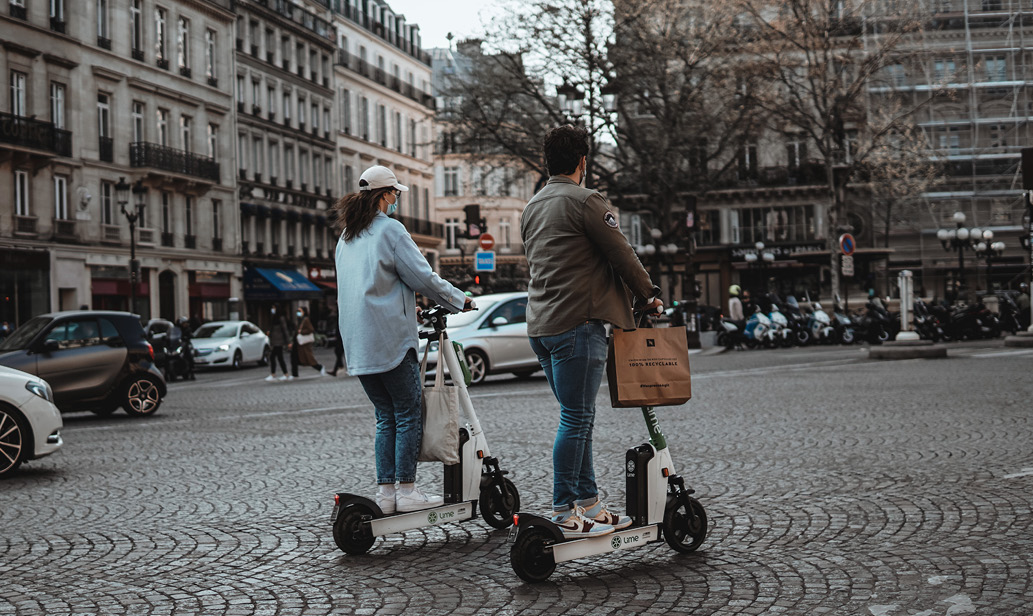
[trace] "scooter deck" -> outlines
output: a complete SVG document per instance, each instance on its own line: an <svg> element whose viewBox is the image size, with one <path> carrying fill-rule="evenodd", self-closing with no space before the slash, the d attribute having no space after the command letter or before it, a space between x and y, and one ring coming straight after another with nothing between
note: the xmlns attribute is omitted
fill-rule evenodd
<svg viewBox="0 0 1033 616"><path fill-rule="evenodd" d="M659 524L654 523L644 526L626 528L606 535L582 539L571 539L550 545L547 549L551 549L556 563L592 556L642 547L650 543L660 541L662 537Z"/></svg>
<svg viewBox="0 0 1033 616"><path fill-rule="evenodd" d="M437 507L410 512L393 514L374 519L369 522L373 535L379 536L432 526L436 526L453 522L469 520L473 518L476 512L476 501L466 501L461 503L447 504Z"/></svg>

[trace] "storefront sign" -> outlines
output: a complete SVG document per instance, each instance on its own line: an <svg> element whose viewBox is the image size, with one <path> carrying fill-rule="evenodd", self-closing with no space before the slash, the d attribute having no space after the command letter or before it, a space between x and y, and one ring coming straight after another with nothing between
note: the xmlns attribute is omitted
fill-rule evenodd
<svg viewBox="0 0 1033 616"><path fill-rule="evenodd" d="M824 242L814 242L812 243L806 243L765 246L763 252L773 254L776 260L783 259L787 259L794 254L806 252L819 252L827 249ZM745 261L745 255L750 254L754 254L757 252L754 246L750 245L732 247L730 253L732 261Z"/></svg>
<svg viewBox="0 0 1033 616"><path fill-rule="evenodd" d="M317 267L310 267L308 270L308 279L315 281L320 281L327 280L331 281L336 280L336 270Z"/></svg>

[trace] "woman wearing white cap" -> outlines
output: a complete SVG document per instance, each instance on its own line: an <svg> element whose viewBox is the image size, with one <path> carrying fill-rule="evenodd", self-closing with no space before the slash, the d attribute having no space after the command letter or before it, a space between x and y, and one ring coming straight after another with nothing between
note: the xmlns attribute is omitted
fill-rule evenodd
<svg viewBox="0 0 1033 616"><path fill-rule="evenodd" d="M456 312L470 308L470 300L458 289L435 274L404 226L389 216L396 211L401 194L408 190L387 167L373 166L361 174L358 191L345 196L336 203L336 230L340 235L336 250L336 262L340 330L349 374L357 376L375 409L376 421L375 453L378 493L375 500L385 514L417 510L442 505L442 497L425 494L415 486L416 463L422 436L422 385L416 352L418 345L415 291Z"/></svg>

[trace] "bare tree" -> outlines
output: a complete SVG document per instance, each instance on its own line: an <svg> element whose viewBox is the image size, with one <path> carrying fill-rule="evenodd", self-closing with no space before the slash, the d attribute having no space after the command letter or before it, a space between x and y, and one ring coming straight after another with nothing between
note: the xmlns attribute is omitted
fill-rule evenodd
<svg viewBox="0 0 1033 616"><path fill-rule="evenodd" d="M820 163L824 168L829 197L826 238L830 250L833 292L839 288L839 271L834 246L845 212L847 185L856 179L874 153L883 152L890 135L899 135L917 109L928 102L928 98L895 106L893 113L870 113L871 84L918 51L914 44L923 26L921 0L897 0L890 3L867 0L732 0L740 16L739 26L744 41L742 52L756 71L767 79L755 95L759 105L770 115L777 130L806 135L817 151Z"/></svg>

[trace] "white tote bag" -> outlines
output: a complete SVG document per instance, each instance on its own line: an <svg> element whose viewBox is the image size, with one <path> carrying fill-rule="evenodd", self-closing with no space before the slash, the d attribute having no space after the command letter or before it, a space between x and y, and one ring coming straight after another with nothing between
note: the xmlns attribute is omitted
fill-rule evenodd
<svg viewBox="0 0 1033 616"><path fill-rule="evenodd" d="M423 418L423 431L418 461L423 462L440 461L447 465L459 464L459 410L460 406L459 389L455 384L445 384L444 373L446 364L443 353L454 352L448 339L439 339L438 362L433 386L423 388L422 404ZM422 361L420 371L421 385L425 380L426 366L430 343L429 339Z"/></svg>

